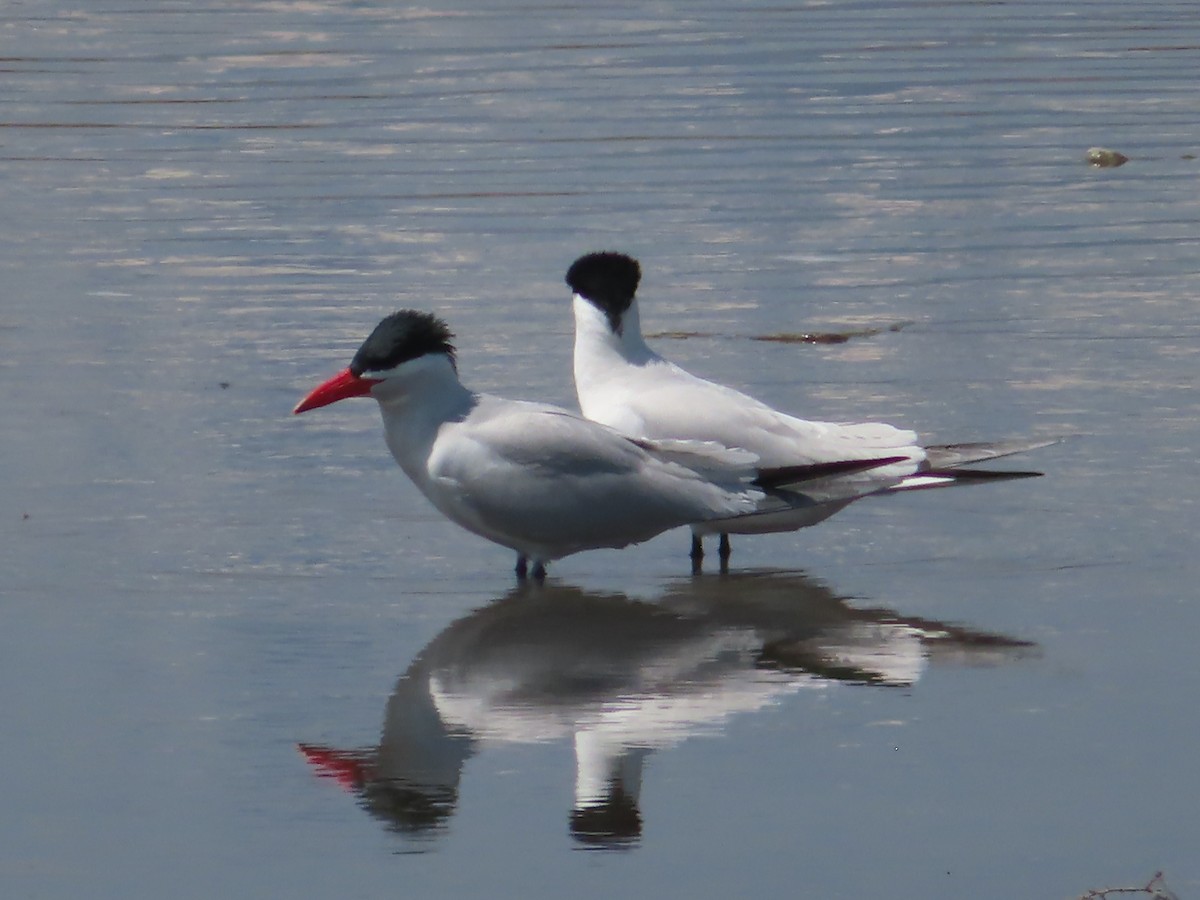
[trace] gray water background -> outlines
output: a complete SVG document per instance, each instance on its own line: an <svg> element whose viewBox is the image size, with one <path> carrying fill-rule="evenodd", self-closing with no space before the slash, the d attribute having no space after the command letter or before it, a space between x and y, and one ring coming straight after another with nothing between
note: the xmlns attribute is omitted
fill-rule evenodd
<svg viewBox="0 0 1200 900"><path fill-rule="evenodd" d="M1181 897L1200 895L1197 494L1200 243L1200 16L1191 2L921 2L398 5L378 2L46 2L11 2L0 11L0 466L0 799L0 888L6 897L527 897L531 896L1072 897L1093 886L1142 884L1158 869ZM655 343L681 364L808 417L892 420L938 440L1069 434L1075 438L1021 460L1048 473L1042 480L858 504L815 530L736 541L734 571L788 570L857 606L1033 641L1034 653L947 659L904 688L813 678L756 709L687 727L645 760L641 836L622 852L587 852L567 829L575 767L569 739L491 742L466 761L456 810L431 835L402 835L305 760L296 745L373 748L398 680L435 636L512 589L511 555L441 521L393 466L369 403L348 403L293 419L297 397L343 365L380 316L402 305L438 311L457 330L463 378L476 389L573 405L566 265L592 249L622 249L641 258L646 330L710 335ZM690 590L682 531L626 551L583 554L554 565L551 584L651 601ZM752 336L880 328L837 346L760 342ZM1084 152L1110 145L1132 158L1120 169L1089 168ZM737 592L706 574L702 590Z"/></svg>

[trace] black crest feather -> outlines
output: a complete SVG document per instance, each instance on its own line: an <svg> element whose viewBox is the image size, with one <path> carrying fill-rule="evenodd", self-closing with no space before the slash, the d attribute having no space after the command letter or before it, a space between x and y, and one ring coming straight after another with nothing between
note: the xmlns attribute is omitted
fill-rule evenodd
<svg viewBox="0 0 1200 900"><path fill-rule="evenodd" d="M617 252L599 252L585 255L576 260L567 271L566 280L573 292L583 297L604 312L612 330L619 333L621 318L633 301L641 276L639 263L631 257Z"/></svg>
<svg viewBox="0 0 1200 900"><path fill-rule="evenodd" d="M349 367L356 376L362 376L364 372L383 371L428 354L443 353L454 362L455 348L451 342L454 336L444 321L430 313L411 310L401 310L386 317L379 323L357 351Z"/></svg>

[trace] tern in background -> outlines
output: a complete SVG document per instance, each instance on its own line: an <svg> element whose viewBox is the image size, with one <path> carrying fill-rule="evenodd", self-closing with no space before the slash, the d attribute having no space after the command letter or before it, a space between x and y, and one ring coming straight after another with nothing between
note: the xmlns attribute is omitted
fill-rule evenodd
<svg viewBox="0 0 1200 900"><path fill-rule="evenodd" d="M543 579L547 562L584 550L621 547L644 541L670 528L787 507L791 484L834 480L844 472L894 463L895 457L812 466L790 466L768 471L754 465L754 455L698 442L636 440L558 407L473 393L459 381L451 332L443 321L429 313L405 310L386 317L359 348L348 368L319 385L294 408L297 414L351 397L370 396L380 405L387 445L401 468L436 508L459 526L517 552L517 576L524 577L531 563L534 577ZM809 498L799 495L794 502L807 505Z"/></svg>
<svg viewBox="0 0 1200 900"><path fill-rule="evenodd" d="M579 404L585 417L641 439L699 441L751 451L760 467L803 466L858 459L893 458L892 464L872 466L837 478L832 491L828 481L813 484L823 490L806 491L811 503L725 521L711 519L693 524L692 559L697 569L703 556L702 536L719 533L722 568L726 567L730 551L728 535L789 531L819 523L860 497L875 494L1034 476L1042 473L959 469L965 465L1042 447L1056 441L1012 441L922 446L915 432L880 423L839 423L805 420L780 412L734 389L696 377L652 351L642 337L636 291L640 278L639 262L621 253L604 252L585 255L572 264L565 278L572 291L575 326L574 377Z"/></svg>

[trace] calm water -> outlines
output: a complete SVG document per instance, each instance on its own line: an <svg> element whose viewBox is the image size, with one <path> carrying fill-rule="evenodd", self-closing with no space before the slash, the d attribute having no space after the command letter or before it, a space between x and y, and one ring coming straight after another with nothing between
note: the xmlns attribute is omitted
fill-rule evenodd
<svg viewBox="0 0 1200 900"><path fill-rule="evenodd" d="M405 5L377 2L13 2L0 9L0 418L0 710L0 887L6 897L343 897L716 896L1068 898L1094 887L1143 884L1160 868L1179 896L1200 896L1197 531L1200 341L1200 114L1196 70L1200 25L1193 2L919 2ZM557 563L544 592L514 590L510 555L442 522L390 463L371 404L345 404L299 420L288 414L301 393L342 365L381 315L403 305L437 310L458 330L463 376L479 389L573 405L566 267L580 253L609 247L640 256L647 330L708 335L656 342L682 364L814 418L886 418L943 440L1075 434L1027 459L1046 479L858 504L815 530L736 541L732 575L686 576L687 533ZM875 328L882 332L832 347L758 342L755 335ZM1083 162L1095 144L1122 150L1132 161L1103 171Z"/></svg>

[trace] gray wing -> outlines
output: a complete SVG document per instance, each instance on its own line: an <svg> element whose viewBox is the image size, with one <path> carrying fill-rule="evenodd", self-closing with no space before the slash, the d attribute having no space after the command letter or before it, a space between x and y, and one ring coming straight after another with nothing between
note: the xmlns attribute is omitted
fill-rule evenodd
<svg viewBox="0 0 1200 900"><path fill-rule="evenodd" d="M557 408L531 403L499 401L480 404L464 421L447 425L438 442L443 451L430 458L430 477L454 487L444 495L461 504L458 517L502 543L515 544L517 538L549 547L566 547L566 552L593 547L616 547L644 540L672 527L752 510L761 492L734 479L721 484L677 462L658 458L649 448L610 429Z"/></svg>

